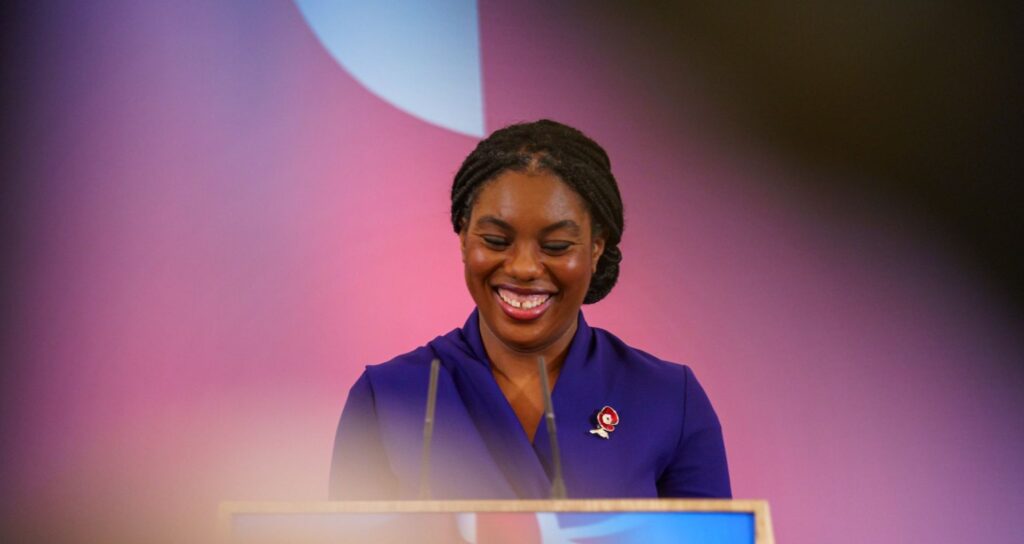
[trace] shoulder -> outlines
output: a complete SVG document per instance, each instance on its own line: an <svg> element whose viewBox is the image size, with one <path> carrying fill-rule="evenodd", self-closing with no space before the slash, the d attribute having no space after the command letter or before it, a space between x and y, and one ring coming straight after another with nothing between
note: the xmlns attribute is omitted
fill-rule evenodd
<svg viewBox="0 0 1024 544"><path fill-rule="evenodd" d="M458 358L467 350L462 334L462 329L457 328L444 335L438 336L425 344L410 351L396 356L389 360L378 364L370 364L365 367L364 378L368 380L375 390L388 389L396 389L401 390L406 387L415 387L420 388L428 377L431 363L436 358L442 361L442 373L446 372L451 360Z"/></svg>
<svg viewBox="0 0 1024 544"><path fill-rule="evenodd" d="M662 414L666 417L677 417L691 421L699 420L711 425L718 422L705 391L690 366L666 360L628 345L616 336L602 329L595 328L593 350L600 355L598 359L605 362L601 371L607 374L616 389L622 392L622 397L632 399L648 417L656 418L653 414Z"/></svg>
<svg viewBox="0 0 1024 544"><path fill-rule="evenodd" d="M634 380L640 380L664 387L673 388L686 387L688 381L692 380L693 372L688 365L670 361L657 357L643 350L631 346L607 330L593 327L595 348L599 352L609 353L620 369L622 374Z"/></svg>
<svg viewBox="0 0 1024 544"><path fill-rule="evenodd" d="M411 386L419 387L424 381L429 372L430 362L437 356L428 344L397 356L383 363L367 365L363 375L375 392L398 389L402 390Z"/></svg>

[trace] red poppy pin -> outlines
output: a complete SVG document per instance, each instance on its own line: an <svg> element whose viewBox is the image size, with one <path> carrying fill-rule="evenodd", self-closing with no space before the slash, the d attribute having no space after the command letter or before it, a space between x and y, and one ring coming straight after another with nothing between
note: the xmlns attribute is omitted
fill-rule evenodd
<svg viewBox="0 0 1024 544"><path fill-rule="evenodd" d="M615 410L609 406L604 406L596 416L598 427L588 432L595 434L603 438L608 439L610 433L614 431L615 427L619 422L619 416Z"/></svg>

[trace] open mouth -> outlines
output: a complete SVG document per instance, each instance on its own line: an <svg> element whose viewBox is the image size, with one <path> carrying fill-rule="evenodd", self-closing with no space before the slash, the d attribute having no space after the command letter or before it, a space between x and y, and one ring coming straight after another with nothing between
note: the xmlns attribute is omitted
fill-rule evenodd
<svg viewBox="0 0 1024 544"><path fill-rule="evenodd" d="M495 287L495 295L502 309L508 316L518 320L531 320L539 317L548 309L554 293L541 291L515 290L504 287Z"/></svg>

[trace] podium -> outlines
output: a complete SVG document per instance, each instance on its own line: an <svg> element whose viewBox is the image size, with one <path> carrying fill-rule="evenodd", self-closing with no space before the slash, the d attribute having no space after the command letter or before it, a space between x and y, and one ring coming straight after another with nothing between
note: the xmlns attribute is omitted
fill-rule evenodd
<svg viewBox="0 0 1024 544"><path fill-rule="evenodd" d="M224 543L250 544L291 543L372 543L563 544L583 542L609 544L709 543L722 544L775 544L767 502L762 500L629 499L588 499L584 500L533 500L290 502L222 502L219 514L219 532Z"/></svg>

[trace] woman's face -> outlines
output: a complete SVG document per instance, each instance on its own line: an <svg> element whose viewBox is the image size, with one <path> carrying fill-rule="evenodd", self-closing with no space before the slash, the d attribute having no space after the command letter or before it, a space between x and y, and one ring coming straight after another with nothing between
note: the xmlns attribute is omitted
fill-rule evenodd
<svg viewBox="0 0 1024 544"><path fill-rule="evenodd" d="M517 351L540 351L575 333L577 315L604 247L604 239L595 236L584 200L557 176L544 172L532 174L506 171L480 188L460 237L467 286L477 306L484 325L506 346Z"/></svg>

